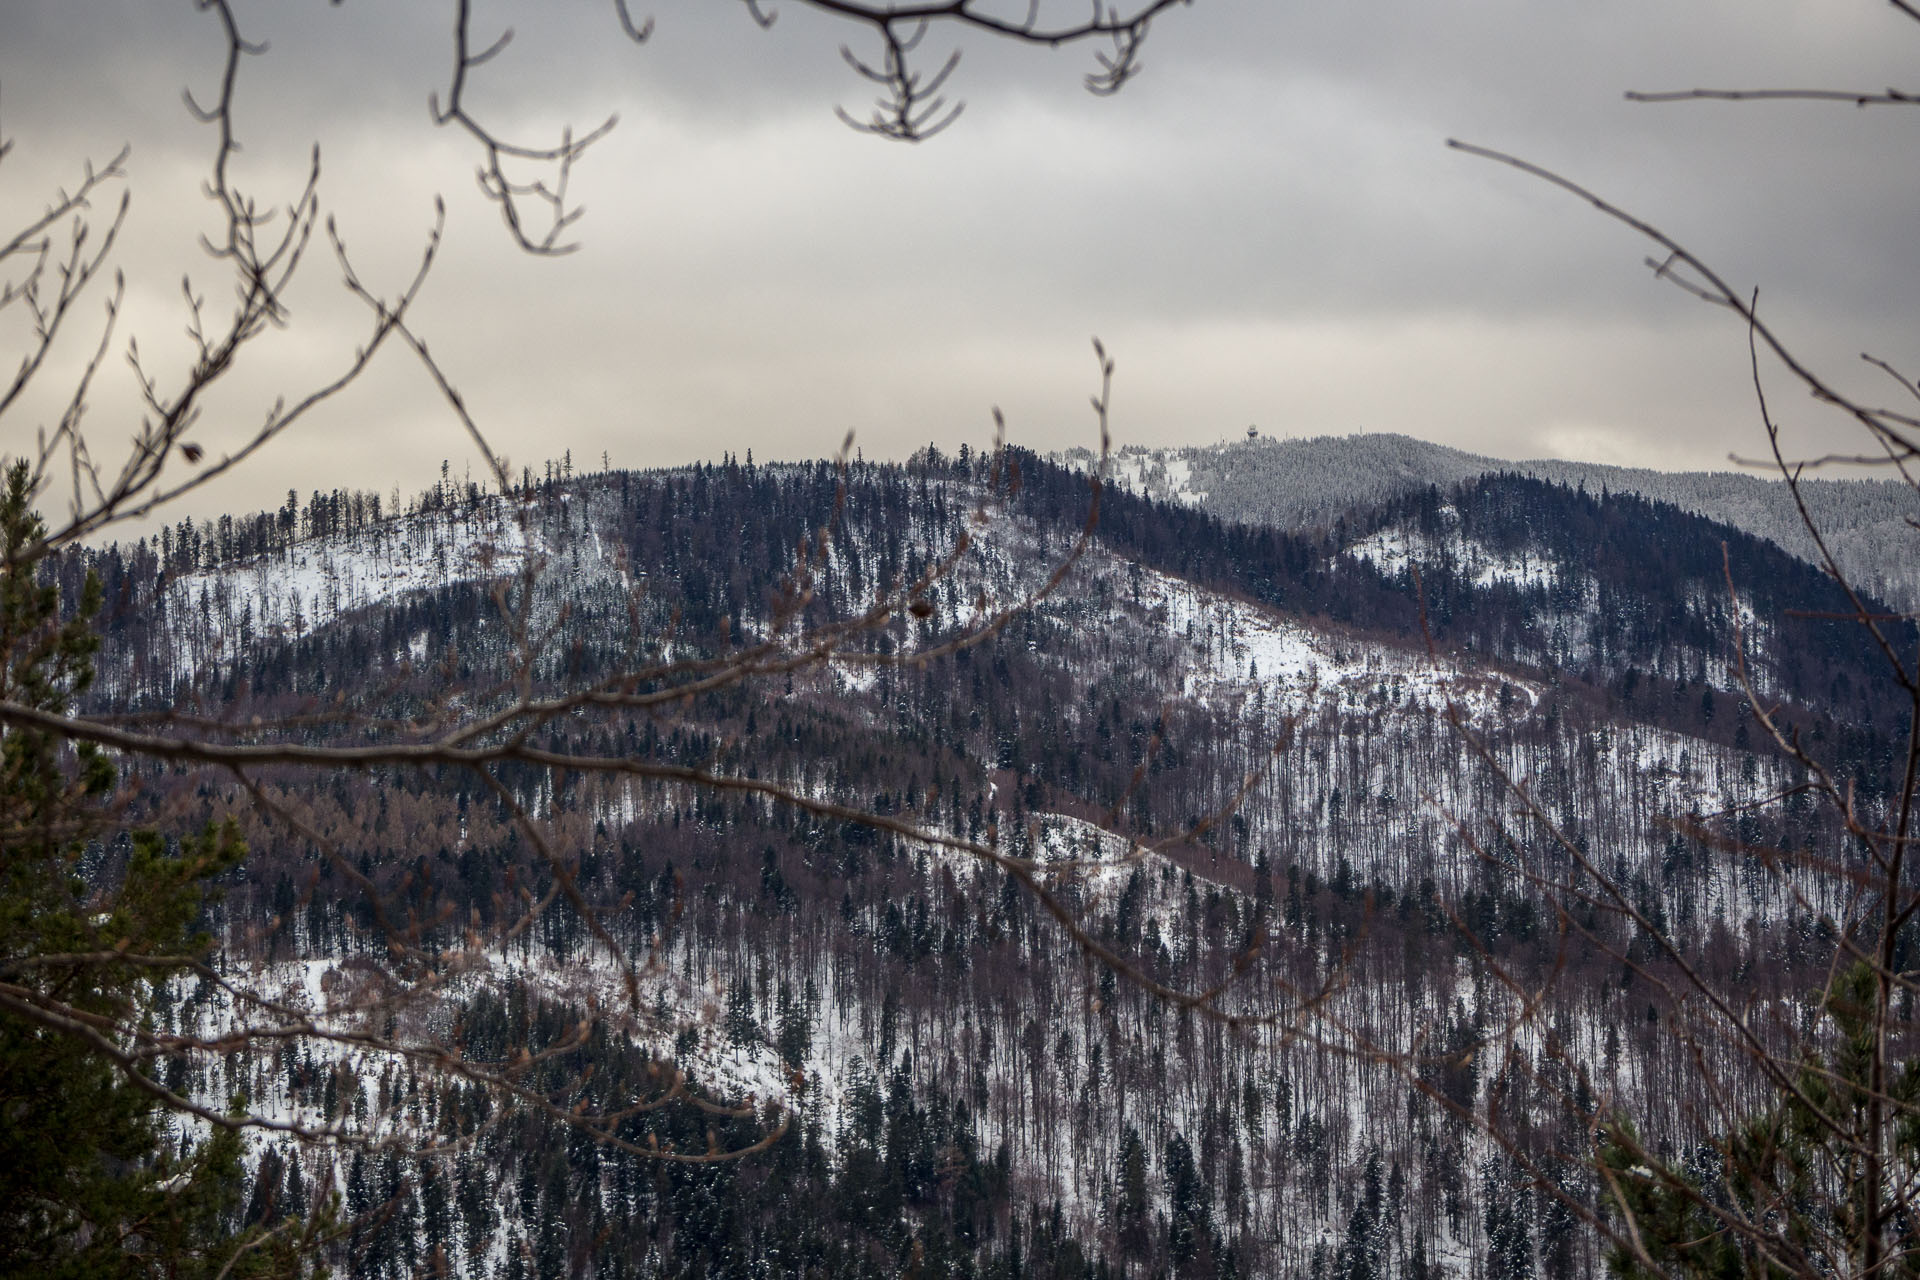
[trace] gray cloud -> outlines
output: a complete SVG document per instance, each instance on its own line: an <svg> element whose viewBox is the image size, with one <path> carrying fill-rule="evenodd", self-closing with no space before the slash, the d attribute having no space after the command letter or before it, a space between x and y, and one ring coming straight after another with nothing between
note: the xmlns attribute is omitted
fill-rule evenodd
<svg viewBox="0 0 1920 1280"><path fill-rule="evenodd" d="M1725 267L1812 353L1851 369L1863 348L1903 361L1920 337L1910 305L1916 175L1904 159L1907 114L1799 104L1633 106L1620 91L1705 84L1897 84L1920 29L1870 0L1627 0L1603 6L1500 0L1260 3L1202 0L1159 24L1143 76L1112 101L1078 89L1090 55L970 39L955 83L969 110L952 132L916 148L859 137L831 117L865 99L835 50L864 36L793 3L762 33L732 3L660 8L654 41L634 49L599 4L483 5L481 26L515 24L520 38L476 80L474 106L516 137L540 138L616 111L622 123L577 171L582 252L557 262L516 255L472 185L473 147L428 120L425 102L449 69L447 5L248 5L241 17L273 47L244 70L242 179L265 196L291 195L313 142L324 152L324 195L367 278L395 288L417 253L438 192L449 200L447 243L416 320L494 438L517 461L560 454L646 466L751 449L760 457L827 453L851 427L870 454L986 437L989 406L1006 407L1018 439L1046 447L1088 442L1089 333L1100 332L1121 360L1115 427L1123 442L1203 443L1257 424L1277 435L1389 429L1509 457L1549 453L1653 466L1706 466L1756 444L1742 332L1639 268L1646 246L1564 194L1441 145L1458 135L1540 159L1647 215ZM134 144L129 326L154 357L182 352L179 276L208 289L219 275L193 244L210 215L198 186L211 141L178 104L182 86L207 87L218 64L214 29L187 4L0 0L0 124L19 146L0 171L0 211L14 219L123 139ZM287 487L418 487L465 445L419 371L395 351L351 394L199 507L260 505ZM353 349L367 323L319 256L293 297L295 316L208 410L209 446L243 434L279 393L309 385ZM123 380L98 392L91 420L102 439L124 438L133 405ZM1789 424L1814 445L1832 428L1791 400ZM7 425L8 447L53 410L45 399Z"/></svg>

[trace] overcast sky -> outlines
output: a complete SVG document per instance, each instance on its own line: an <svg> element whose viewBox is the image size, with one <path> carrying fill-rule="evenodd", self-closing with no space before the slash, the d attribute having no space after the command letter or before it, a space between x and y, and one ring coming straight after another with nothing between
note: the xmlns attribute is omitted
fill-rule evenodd
<svg viewBox="0 0 1920 1280"><path fill-rule="evenodd" d="M450 77L452 3L276 0L238 6L244 30L272 47L241 69L237 182L266 203L290 199L317 142L324 204L374 287L397 289L446 195L447 245L413 318L493 439L519 465L558 456L642 467L738 453L786 459L830 454L849 429L868 457L987 441L998 404L1016 441L1045 449L1092 443L1093 334L1117 357L1116 442L1174 446L1232 437L1393 431L1504 457L1554 456L1670 468L1712 467L1759 446L1741 327L1650 277L1636 238L1560 192L1444 147L1451 136L1514 151L1575 178L1658 223L1749 288L1787 335L1852 383L1861 351L1920 366L1913 113L1799 103L1630 105L1622 90L1720 86L1911 87L1920 29L1881 0L1199 0L1155 27L1140 78L1108 100L1080 88L1092 49L1034 49L936 29L928 49L965 48L952 88L967 110L950 132L914 147L857 135L834 118L836 104L863 115L869 96L837 54L866 33L787 2L764 33L736 0L660 0L649 44L628 44L604 2L480 3L481 37L512 24L520 38L472 82L472 107L504 135L535 142L617 112L620 124L575 170L579 252L555 261L519 254L474 185L475 146L429 119L426 97ZM16 146L0 169L0 215L8 228L42 207L51 189L128 143L133 213L119 255L130 293L121 328L168 384L180 378L183 273L216 303L227 287L195 242L213 223L200 187L214 139L181 105L182 89L211 93L221 51L216 23L187 0L0 0L0 127ZM472 455L419 365L394 347L356 389L194 509L270 506L286 488L418 488ZM197 429L212 454L341 365L367 327L326 255L314 254L292 294L292 324L260 341ZM94 338L75 329L33 400L3 424L7 452L30 440ZM138 412L122 361L91 398L96 454L125 438ZM1809 447L1850 442L1799 396L1779 406ZM20 316L0 315L6 364L21 350Z"/></svg>

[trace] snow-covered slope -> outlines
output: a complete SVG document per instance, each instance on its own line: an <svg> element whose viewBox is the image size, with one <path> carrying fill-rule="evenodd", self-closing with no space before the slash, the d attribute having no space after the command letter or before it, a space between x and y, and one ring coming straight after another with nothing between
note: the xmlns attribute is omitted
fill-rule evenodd
<svg viewBox="0 0 1920 1280"><path fill-rule="evenodd" d="M1396 1274L1418 1245L1464 1274L1488 1251L1489 1208L1514 1195L1497 1147L1440 1115L1353 1038L1413 1053L1471 1105L1494 1087L1496 1049L1542 1071L1549 1041L1605 1097L1679 1133L1688 1103L1662 1086L1687 1064L1615 957L1586 947L1537 886L1570 873L1569 849L1604 864L1700 963L1776 963L1772 943L1811 936L1816 913L1841 906L1804 867L1710 855L1709 842L1777 834L1747 823L1798 780L1780 759L1733 744L1726 701L1714 733L1660 705L1613 703L1604 685L1519 655L1427 646L1403 629L1274 609L1217 585L1231 574L1193 580L1095 543L1055 592L963 658L897 663L915 643L939 644L1046 583L1080 526L1003 510L972 526L977 484L950 471L936 485L890 474L855 483L818 570L820 612L844 618L970 532L974 549L918 610L851 639L856 650L711 698L542 724L552 741L770 782L1024 858L1082 931L1175 989L1204 990L1251 956L1222 1007L1268 1023L1233 1031L1084 964L1071 935L986 859L735 792L540 767L498 776L576 869L580 889L628 954L646 957L638 1008L600 941L561 902L524 930L510 922L549 872L483 791L358 775L315 788L316 825L420 918L453 921L434 942L447 971L401 1031L443 1037L477 1001L549 1003L606 1030L610 1044L679 1061L710 1095L779 1102L798 1118L805 1155L840 1177L914 1167L912 1104L965 1122L972 1141L929 1152L918 1191L851 1191L901 1240L927 1229L975 1176L1006 1188L977 1230L1044 1221L1107 1252L1164 1249L1176 1152L1186 1149L1204 1184L1211 1230L1243 1275L1325 1274L1350 1233L1370 1157L1394 1170ZM472 586L534 568L539 621L557 628L534 675L546 687L583 687L630 658L635 631L658 637L703 609L692 646L751 635L797 538L754 543L755 518L791 491L715 469L699 478L623 477L548 493L525 527L504 510L417 516L166 584L183 670L207 672L243 653L372 649L375 661L424 656L426 614L438 643L469 658L498 643L505 622L473 604ZM664 1237L666 1175L634 1174L614 1157L513 1146L502 1122L470 1176L482 1210L458 1234L448 1273L491 1280L561 1214L576 1241ZM386 958L339 875L322 882L278 833L258 841L261 883L236 887L229 936L263 948L252 979L288 1004L348 1017ZM1532 551L1375 520L1341 549L1315 551L1310 572L1385 600L1405 569L1445 558L1475 587L1543 599L1577 584L1570 566ZM317 1115L311 1065L267 1052L213 1067L196 1084L210 1101L242 1085L273 1116ZM310 1054L353 1107L390 1127L419 1122L376 1054ZM1203 461L1122 455L1129 481L1210 505L1219 495ZM1120 1232L1118 1187L1131 1149L1144 1152L1147 1244ZM793 1211L752 1201L759 1173L725 1184L737 1220ZM1725 677L1696 641L1677 641L1689 681ZM1520 988L1541 992L1532 1021L1498 1043ZM951 515L922 522L884 505L888 487ZM168 1015L211 1034L223 1013L216 1000ZM1826 854L1820 831L1793 828L1794 849ZM1561 650L1585 643L1570 615Z"/></svg>
<svg viewBox="0 0 1920 1280"><path fill-rule="evenodd" d="M526 562L529 540L518 514L509 504L496 498L477 508L401 518L380 523L349 534L304 540L263 556L177 577L165 585L160 605L178 639L177 674L187 678L210 663L228 660L258 639L297 638L330 624L346 613L389 603L410 593L514 575Z"/></svg>
<svg viewBox="0 0 1920 1280"><path fill-rule="evenodd" d="M1477 455L1391 433L1275 440L1262 439L1178 448L1123 448L1111 459L1110 472L1116 482L1147 497L1196 506L1228 520L1293 529L1326 528L1343 515L1434 484L1444 490L1481 475L1514 472L1593 491L1624 492L1667 503L1768 539L1792 554L1817 564L1817 551L1784 484L1765 473L1665 472L1552 459L1510 460ZM1920 607L1920 562L1910 519L1920 517L1920 495L1898 481L1807 479L1801 488L1809 509L1841 564L1865 589L1909 608ZM1091 457L1079 451L1064 458L1085 466Z"/></svg>

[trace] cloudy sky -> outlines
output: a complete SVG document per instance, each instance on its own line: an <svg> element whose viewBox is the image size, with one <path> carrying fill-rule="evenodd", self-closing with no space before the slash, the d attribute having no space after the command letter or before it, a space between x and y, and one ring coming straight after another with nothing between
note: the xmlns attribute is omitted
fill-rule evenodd
<svg viewBox="0 0 1920 1280"><path fill-rule="evenodd" d="M373 287L397 289L446 195L446 245L413 319L491 437L516 465L560 456L640 467L738 453L787 458L829 454L850 429L868 457L987 441L998 404L1015 440L1046 449L1092 443L1093 334L1117 357L1116 441L1173 446L1232 437L1394 431L1505 457L1557 456L1673 468L1715 466L1758 445L1742 330L1649 275L1636 238L1564 194L1444 146L1450 136L1513 151L1563 172L1656 222L1743 284L1807 354L1861 387L1860 351L1919 366L1912 111L1798 104L1634 106L1622 91L1696 86L1913 86L1920 27L1880 0L1197 0L1155 27L1141 76L1110 100L1080 88L1092 49L1037 49L936 29L928 51L965 50L951 87L967 111L949 132L916 147L860 136L834 118L836 104L863 115L870 95L837 53L868 34L788 0L763 32L737 0L655 0L653 39L631 46L604 0L477 4L479 34L515 27L519 38L472 80L470 107L506 137L537 142L617 113L620 123L575 169L578 252L554 261L519 254L474 184L475 145L427 114L451 74L452 0L274 0L236 6L245 33L271 46L240 71L236 182L264 203L285 203L319 145L322 201ZM214 305L229 289L195 241L215 224L201 188L214 139L182 106L182 89L211 94L222 51L216 23L187 0L0 0L0 126L15 148L0 166L0 217L11 227L125 142L133 210L118 253L129 295L116 342L132 337L165 386L181 377L184 274ZM472 455L418 363L395 347L347 394L194 509L261 507L289 488L418 488ZM255 344L196 429L213 455L241 439L279 395L297 396L339 369L367 328L326 253L314 253L289 296L292 323ZM75 327L31 399L0 424L9 453L33 438L95 338ZM96 454L126 437L139 413L124 362L113 361L90 402ZM1808 448L1845 441L1801 396L1779 406ZM0 357L12 365L24 339L18 307L0 315Z"/></svg>

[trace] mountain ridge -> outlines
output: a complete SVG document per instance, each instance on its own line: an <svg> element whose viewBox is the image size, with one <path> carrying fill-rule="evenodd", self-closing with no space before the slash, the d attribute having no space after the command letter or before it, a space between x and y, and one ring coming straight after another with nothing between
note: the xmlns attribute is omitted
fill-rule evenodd
<svg viewBox="0 0 1920 1280"><path fill-rule="evenodd" d="M254 853L213 920L267 979L296 983L322 1018L385 963L370 901L403 907L429 949L457 958L418 1024L472 1026L462 1051L491 1064L589 1018L594 1035L540 1078L543 1091L684 1069L722 1100L754 1095L764 1119L719 1132L729 1146L757 1141L778 1101L795 1131L751 1162L684 1174L578 1139L535 1112L465 1129L451 1170L378 1173L400 1207L365 1234L360 1275L400 1277L413 1243L442 1247L463 1280L562 1274L597 1249L601 1274L872 1274L1019 1275L1416 1275L1426 1261L1471 1276L1497 1239L1551 1280L1596 1273L1594 1241L1528 1204L1526 1174L1437 1102L1528 1106L1538 1162L1590 1139L1591 1113L1528 1094L1485 1045L1514 1011L1488 963L1538 988L1567 1081L1634 1104L1649 1133L1691 1142L1690 1099L1643 1083L1685 1078L1685 1046L1663 1034L1653 982L1626 982L1617 957L1636 935L1609 917L1568 935L1526 871L1507 860L1518 777L1573 845L1603 857L1697 962L1768 992L1799 993L1824 971L1806 944L1832 899L1759 863L1710 858L1710 841L1739 839L1834 857L1834 833L1766 800L1804 781L1748 715L1727 667L1737 619L1811 742L1873 784L1893 726L1872 723L1872 668L1845 624L1786 615L1831 608L1833 585L1771 543L1656 501L1502 472L1354 506L1323 531L1287 531L1116 488L1072 573L981 643L922 665L862 662L939 644L1048 579L1086 524L1086 478L1020 454L1018 493L993 486L1011 459L925 457L912 464L731 464L558 479L503 495L440 493L405 513L335 521L321 497L266 529L260 517L79 557L106 580L100 711L191 706L221 725L315 743L493 710L502 678L524 669L545 695L595 688L671 649L697 663L760 639L797 559L812 565L804 629L855 615L968 540L957 570L830 657L646 709L545 719L544 748L632 762L635 774L501 763L482 780L389 769L257 775L349 854L365 888L219 777L143 773L155 801L237 820ZM254 1055L249 1095L281 1115L386 1114L414 1083L348 1046L296 1062ZM967 840L1028 861L1081 928L1166 987L1206 991L1246 964L1222 1008L1277 1021L1237 1034L1089 965L1036 901ZM508 927L523 893L551 882L515 811L573 858L573 884L626 954L648 958L632 1003L582 911L565 898L491 953L463 935ZM751 793L683 787L664 775L683 767L775 785L941 837L923 841ZM717 1139L672 1110L622 1122L623 1139L703 1149ZM180 990L165 1025L217 1036L220 1007ZM1405 1051L1420 1090L1367 1065L1366 1042ZM213 1101L224 1077L218 1064L182 1071L181 1088ZM1332 1019L1298 1040L1286 1028L1318 990ZM374 1206L372 1160L345 1179L347 1205ZM464 1112L422 1072L428 1115ZM547 643L519 650L514 599ZM1591 1203L1577 1161L1554 1174ZM1722 545L1746 594L1722 588ZM1550 840L1528 852L1564 875ZM1363 1039L1317 1046L1344 1025Z"/></svg>
<svg viewBox="0 0 1920 1280"><path fill-rule="evenodd" d="M1375 505L1432 484L1444 488L1486 474L1516 473L1577 486L1628 492L1668 503L1765 538L1801 559L1818 564L1818 553L1783 480L1734 471L1666 471L1555 459L1509 460L1480 455L1395 433L1358 433L1346 436L1261 438L1202 446L1125 447L1112 456L1114 481L1152 497L1195 506L1229 520L1295 530L1327 528L1355 507ZM1911 519L1920 519L1920 495L1892 480L1808 478L1800 486L1809 511L1841 567L1859 586L1909 611L1920 608L1920 567L1910 554ZM1054 455L1062 462L1083 468L1093 461L1085 449Z"/></svg>

